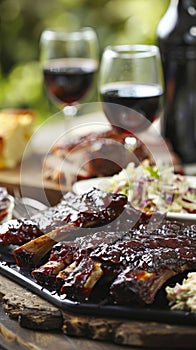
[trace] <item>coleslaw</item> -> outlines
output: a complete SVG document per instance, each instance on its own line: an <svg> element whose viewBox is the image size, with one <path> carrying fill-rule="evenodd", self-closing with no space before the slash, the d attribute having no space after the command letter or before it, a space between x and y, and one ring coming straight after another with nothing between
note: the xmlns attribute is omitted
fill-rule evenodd
<svg viewBox="0 0 196 350"><path fill-rule="evenodd" d="M190 272L187 277L186 279L183 279L182 284L176 283L175 287L171 287L167 286L165 290L166 290L168 301L169 299L169 304L172 310L185 310L187 309L191 311L196 312L196 272Z"/></svg>
<svg viewBox="0 0 196 350"><path fill-rule="evenodd" d="M110 192L125 194L128 198L129 202L136 208L148 212L152 212L157 211L164 212L196 213L196 187L191 186L186 177L179 174L174 174L172 168L164 165L158 167L155 165L150 165L149 161L145 159L138 167L133 163L129 163L126 169L124 169L119 173L115 175L110 179L103 180L101 184L101 189Z"/></svg>

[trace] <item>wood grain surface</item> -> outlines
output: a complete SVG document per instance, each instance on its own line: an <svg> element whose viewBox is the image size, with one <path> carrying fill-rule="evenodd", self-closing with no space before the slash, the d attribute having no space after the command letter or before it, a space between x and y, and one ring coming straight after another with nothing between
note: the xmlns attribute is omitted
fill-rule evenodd
<svg viewBox="0 0 196 350"><path fill-rule="evenodd" d="M196 327L192 326L174 325L152 322L142 322L112 318L108 317L98 317L73 314L69 312L65 312L3 276L0 276L0 297L4 313L8 316L0 321L0 333L2 341L6 342L9 338L12 343L20 343L22 347L19 349L41 349L47 347L48 350L53 349L51 344L56 340L60 344L64 343L64 349L73 349L67 346L67 342L76 342L77 346L83 338L82 345L86 341L86 349L90 349L89 344L95 349L104 349L103 345L107 344L107 349L121 349L126 345L142 348L155 348L174 349L191 349L195 348L196 336ZM26 338L27 330L31 331L34 336L31 342ZM46 344L37 344L37 337L39 338L41 332L43 338L42 341ZM21 331L15 335L16 328ZM48 336L50 339L50 347L48 343Z"/></svg>

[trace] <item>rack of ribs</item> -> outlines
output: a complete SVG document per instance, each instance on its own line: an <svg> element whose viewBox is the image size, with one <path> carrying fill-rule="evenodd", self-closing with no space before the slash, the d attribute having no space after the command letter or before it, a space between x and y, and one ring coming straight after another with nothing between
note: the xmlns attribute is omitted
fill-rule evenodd
<svg viewBox="0 0 196 350"><path fill-rule="evenodd" d="M4 244L9 245L9 244L20 245L24 244L37 237L38 237L62 227L65 228L66 224L74 223L74 226L80 227L87 226L102 225L111 221L117 217L123 210L124 206L127 202L127 198L122 195L108 194L97 189L94 189L81 196L69 192L65 194L59 204L55 206L47 208L46 210L40 212L32 217L31 220L23 219L12 219L0 225L0 245Z"/></svg>
<svg viewBox="0 0 196 350"><path fill-rule="evenodd" d="M104 226L104 231L97 231L97 227L93 228L85 229L85 239L82 237L77 238L73 241L62 241L54 245L48 261L43 265L37 268L33 271L34 278L39 281L40 284L53 284L58 273L74 261L80 262L81 256L89 253L99 245L104 242L110 244L121 238L133 227L137 228L141 225L148 225L148 227L157 227L163 219L163 215L159 213L152 215L146 213L142 213L134 208L128 203L124 207L124 209L120 216L113 221Z"/></svg>
<svg viewBox="0 0 196 350"><path fill-rule="evenodd" d="M154 159L149 147L134 135L128 134L126 132L118 133L113 129L97 132L93 132L83 135L78 135L70 139L68 138L62 140L53 146L50 152L43 161L43 174L44 178L55 183L65 184L70 188L75 181L94 177L111 176L119 172L123 169L127 167L128 163L132 162L136 165L139 165L143 160L148 159L152 165L154 163ZM172 158L172 162L174 165L174 171L178 173L184 174L183 168L179 159L173 152L170 145L168 145ZM130 146L134 143L134 147Z"/></svg>
<svg viewBox="0 0 196 350"><path fill-rule="evenodd" d="M120 231L114 232L101 231L95 232L90 228L89 234L85 237L79 237L72 241L63 241L56 243L52 249L50 254L49 259L45 264L37 268L32 271L32 276L42 285L48 285L50 286L55 284L58 273L63 270L74 262L78 264L82 257L88 255L98 246L102 243L110 244L122 237L125 233ZM61 283L59 278L58 285Z"/></svg>
<svg viewBox="0 0 196 350"><path fill-rule="evenodd" d="M129 138L133 137L135 142L135 147L132 151L127 149L128 145L126 143L127 133L118 133L112 129L101 132L91 132L85 135L77 136L68 140L63 140L52 147L50 154L45 157L43 164L43 170L44 178L53 182L66 184L67 186L71 186L74 181L93 177L110 176L117 173L128 165L129 162L133 162L138 165L143 160L151 157L149 150L141 141L134 136L129 134Z"/></svg>
<svg viewBox="0 0 196 350"><path fill-rule="evenodd" d="M97 189L94 189L84 194L77 196L69 192L63 199L58 207L53 210L53 207L49 215L45 217L42 213L35 217L34 215L33 219L39 226L43 232L48 230L50 231L37 238L15 249L14 254L17 264L21 267L28 268L37 265L40 261L51 249L55 243L69 238L88 234L87 228L94 227L103 226L108 224L119 218L124 209L127 204L127 197L121 194L107 193ZM136 215L132 220L137 220L141 213L133 209Z"/></svg>
<svg viewBox="0 0 196 350"><path fill-rule="evenodd" d="M68 298L82 302L95 300L99 298L100 289L104 296L110 302L116 304L127 304L131 303L152 304L158 291L168 279L187 270L196 268L196 225L186 226L180 223L165 221L165 220L156 227L150 226L147 222L139 225L137 228L132 228L127 232L123 231L97 232L90 237L81 238L72 242L60 242L54 247L50 257L49 264L57 264L60 269L53 274L53 281L59 293L67 296ZM47 263L31 272L33 276L39 283L52 282L47 277ZM66 261L67 257L71 258Z"/></svg>

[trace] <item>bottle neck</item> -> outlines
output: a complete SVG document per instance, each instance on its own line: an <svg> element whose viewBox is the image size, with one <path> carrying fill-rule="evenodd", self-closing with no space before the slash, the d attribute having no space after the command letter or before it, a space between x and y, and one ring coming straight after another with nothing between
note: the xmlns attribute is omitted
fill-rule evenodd
<svg viewBox="0 0 196 350"><path fill-rule="evenodd" d="M190 46L194 47L194 52L196 47L196 0L171 0L169 7L166 13L163 17L159 24L158 29L158 35L160 42L161 46L171 47L175 50L176 46L186 47L190 47Z"/></svg>
<svg viewBox="0 0 196 350"><path fill-rule="evenodd" d="M196 16L196 0L171 0L171 4L174 4L171 6L177 6L177 7L179 14L184 13L182 14L187 14L189 16Z"/></svg>
<svg viewBox="0 0 196 350"><path fill-rule="evenodd" d="M170 0L170 4L169 5L168 10L172 11L176 11L178 14L179 15L183 14L192 17L196 16L196 0Z"/></svg>
<svg viewBox="0 0 196 350"><path fill-rule="evenodd" d="M178 13L178 20L177 27L182 29L180 30L179 28L179 33L181 33L185 45L190 45L196 47L196 0L178 0L178 5L177 9Z"/></svg>

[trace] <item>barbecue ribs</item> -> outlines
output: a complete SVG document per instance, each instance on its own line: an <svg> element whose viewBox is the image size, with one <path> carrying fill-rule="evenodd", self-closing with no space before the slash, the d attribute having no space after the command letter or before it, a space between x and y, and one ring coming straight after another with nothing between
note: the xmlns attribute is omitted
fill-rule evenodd
<svg viewBox="0 0 196 350"><path fill-rule="evenodd" d="M0 227L0 245L4 244L7 245L13 244L14 245L20 245L25 243L33 239L42 235L42 232L34 221L25 219L18 220L16 219L12 219L7 222L3 223Z"/></svg>
<svg viewBox="0 0 196 350"><path fill-rule="evenodd" d="M53 215L45 218L42 213L35 217L33 219L45 233L50 227L50 231L38 238L27 243L22 246L15 249L14 254L17 264L21 267L28 268L37 265L40 261L50 250L55 243L69 237L70 240L73 235L79 236L88 234L87 227L92 227L103 226L108 224L119 218L127 203L127 197L120 194L107 193L97 189L94 189L80 196L77 196L71 193L69 193L65 196L57 210L52 208ZM138 210L137 213L137 217L133 219L137 220L141 214Z"/></svg>
<svg viewBox="0 0 196 350"><path fill-rule="evenodd" d="M72 193L66 194L58 206L46 210L46 216L41 212L31 220L12 220L1 227L0 237L3 244L24 244L14 250L14 256L19 267L30 269L33 277L38 283L49 288L71 299L82 302L90 302L101 299L107 299L109 303L119 304L140 303L145 305L153 303L158 291L170 277L178 275L187 270L194 270L196 266L196 225L187 225L180 223L167 221L160 213L152 214L143 213L133 208L127 201L127 196L102 192L96 188L84 194L77 196Z"/></svg>
<svg viewBox="0 0 196 350"><path fill-rule="evenodd" d="M133 136L136 145L133 151L128 150L126 142L127 133L118 133L113 129L102 132L91 132L83 136L77 136L69 141L63 140L60 144L56 144L51 150L51 153L44 159L43 166L43 170L44 178L53 182L65 184L70 187L75 181L92 177L109 176L117 173L128 165L129 162L133 162L137 164L147 158L151 157L149 150L141 141Z"/></svg>
<svg viewBox="0 0 196 350"><path fill-rule="evenodd" d="M91 301L99 299L99 293L113 303L118 304L125 304L134 303L149 304L153 302L158 291L169 278L190 269L196 269L196 225L188 226L179 223L164 221L157 227L150 227L148 223L140 224L138 228L131 228L129 232L122 231L110 232L97 232L87 239L81 238L72 242L59 242L52 250L49 262L39 268L32 271L32 274L39 283L56 283L56 287L59 293L63 294L72 299L82 302L90 300ZM52 279L47 278L49 269L51 273ZM59 266L56 270L50 267Z"/></svg>

